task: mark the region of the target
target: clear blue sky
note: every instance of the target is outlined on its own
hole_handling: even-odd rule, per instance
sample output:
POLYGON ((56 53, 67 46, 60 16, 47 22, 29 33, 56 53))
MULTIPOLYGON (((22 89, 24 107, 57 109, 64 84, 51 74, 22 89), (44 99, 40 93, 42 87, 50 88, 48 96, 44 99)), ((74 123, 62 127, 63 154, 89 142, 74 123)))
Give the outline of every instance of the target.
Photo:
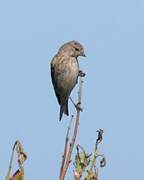
MULTIPOLYGON (((105 131, 104 140, 100 150, 107 156, 108 162, 107 167, 100 170, 100 180, 143 179, 144 145, 142 138, 144 135, 144 77, 144 0, 75 0, 71 1, 63 0, 58 1, 16 0, 2 0, 0 3, 0 123, 0 179, 4 179, 8 165, 12 146, 17 138, 23 143, 29 159, 25 162, 25 168, 26 180, 43 179, 53 180, 58 179, 59 168, 63 149, 65 133, 68 124, 69 118, 64 117, 61 123, 58 122, 59 107, 51 84, 49 64, 53 56, 57 51, 60 45, 69 40, 78 40, 85 46, 87 58, 81 58, 80 63, 81 69, 87 73, 84 81, 83 98, 83 104, 84 110, 81 116, 81 122, 79 132, 78 142, 90 152, 92 151, 97 129, 102 127, 105 131)), ((73 113, 74 109, 70 102, 70 112, 73 113)))

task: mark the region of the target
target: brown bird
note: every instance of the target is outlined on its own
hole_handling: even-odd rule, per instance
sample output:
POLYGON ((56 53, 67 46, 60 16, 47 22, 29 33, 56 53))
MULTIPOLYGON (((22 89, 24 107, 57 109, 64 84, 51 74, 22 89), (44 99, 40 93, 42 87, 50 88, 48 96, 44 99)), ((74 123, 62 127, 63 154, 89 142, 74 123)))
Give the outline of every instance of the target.
POLYGON ((60 106, 60 113, 59 120, 63 119, 62 118, 63 113, 67 115, 69 115, 68 108, 68 100, 72 90, 75 86, 76 85, 79 73, 79 69, 78 56, 83 56, 85 57, 84 49, 82 45, 79 42, 75 41, 70 41, 61 46, 58 52, 54 57, 51 62, 51 73, 52 81, 55 92, 58 102, 60 106))

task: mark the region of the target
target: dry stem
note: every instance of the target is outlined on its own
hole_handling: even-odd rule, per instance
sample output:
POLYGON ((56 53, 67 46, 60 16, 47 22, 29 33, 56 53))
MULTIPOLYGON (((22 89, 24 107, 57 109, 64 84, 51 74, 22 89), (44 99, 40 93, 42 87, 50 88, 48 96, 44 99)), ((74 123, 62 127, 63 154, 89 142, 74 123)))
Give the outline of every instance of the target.
POLYGON ((78 129, 80 118, 81 105, 82 89, 82 85, 83 83, 82 78, 80 75, 79 83, 78 100, 78 102, 76 108, 76 117, 74 127, 74 129, 71 142, 69 144, 69 132, 70 128, 69 127, 71 126, 68 127, 65 143, 64 153, 62 161, 62 163, 60 171, 60 180, 64 180, 66 173, 68 169, 69 165, 71 161, 71 157, 72 153, 76 140, 78 129))

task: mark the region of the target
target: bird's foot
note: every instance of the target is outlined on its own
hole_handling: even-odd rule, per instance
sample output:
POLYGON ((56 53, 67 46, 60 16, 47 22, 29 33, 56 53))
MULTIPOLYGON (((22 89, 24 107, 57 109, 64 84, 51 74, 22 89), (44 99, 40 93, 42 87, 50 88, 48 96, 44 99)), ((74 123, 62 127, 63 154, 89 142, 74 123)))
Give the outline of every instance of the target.
POLYGON ((75 102, 71 99, 73 98, 69 97, 73 105, 75 106, 76 110, 83 111, 83 109, 81 107, 81 103, 79 101, 76 105, 75 102))
POLYGON ((79 75, 80 77, 84 77, 86 74, 81 70, 79 70, 79 75))
POLYGON ((81 107, 81 103, 79 102, 76 104, 75 105, 76 109, 79 111, 83 111, 83 109, 81 107))

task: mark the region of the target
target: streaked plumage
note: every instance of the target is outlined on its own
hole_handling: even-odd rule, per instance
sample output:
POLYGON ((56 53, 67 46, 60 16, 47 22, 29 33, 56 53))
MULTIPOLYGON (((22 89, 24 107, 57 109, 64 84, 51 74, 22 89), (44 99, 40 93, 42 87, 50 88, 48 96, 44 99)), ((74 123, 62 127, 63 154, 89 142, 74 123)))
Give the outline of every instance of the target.
POLYGON ((77 82, 79 71, 78 55, 79 56, 85 56, 83 47, 79 42, 75 41, 70 41, 61 46, 58 52, 54 57, 51 62, 51 73, 52 81, 55 92, 58 102, 60 106, 60 115, 59 120, 63 119, 62 118, 63 113, 65 113, 67 115, 69 115, 68 108, 68 99, 72 90, 75 86, 77 82))

